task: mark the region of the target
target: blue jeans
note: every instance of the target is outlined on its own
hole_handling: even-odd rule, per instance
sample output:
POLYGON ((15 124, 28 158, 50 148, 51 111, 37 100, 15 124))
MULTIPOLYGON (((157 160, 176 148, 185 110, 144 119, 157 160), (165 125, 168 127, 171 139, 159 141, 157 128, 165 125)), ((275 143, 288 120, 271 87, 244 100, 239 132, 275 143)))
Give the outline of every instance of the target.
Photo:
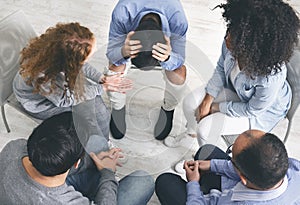
MULTIPOLYGON (((154 192, 154 180, 147 172, 139 170, 132 173, 126 176, 119 181, 118 191, 117 196, 117 205, 146 205, 150 199, 154 192)), ((74 172, 67 177, 66 181, 67 185, 73 186, 75 190, 81 192, 83 195, 91 200, 93 200, 97 192, 97 189, 101 175, 95 166, 87 168, 83 170, 78 171, 78 173, 74 172)), ((85 148, 87 153, 93 152, 97 153, 103 151, 107 151, 108 147, 106 138, 94 135, 89 138, 86 148, 85 148)), ((70 173, 74 171, 73 169, 70 173)))
MULTIPOLYGON (((132 173, 126 176, 119 181, 119 185, 117 195, 117 205, 146 205, 150 199, 154 192, 154 180, 147 172, 139 170, 132 173)), ((73 186, 75 190, 81 192, 84 196, 88 198, 92 201, 96 195, 99 179, 102 177, 99 171, 95 169, 89 169, 85 171, 78 174, 75 174, 67 177, 66 184, 73 186)))

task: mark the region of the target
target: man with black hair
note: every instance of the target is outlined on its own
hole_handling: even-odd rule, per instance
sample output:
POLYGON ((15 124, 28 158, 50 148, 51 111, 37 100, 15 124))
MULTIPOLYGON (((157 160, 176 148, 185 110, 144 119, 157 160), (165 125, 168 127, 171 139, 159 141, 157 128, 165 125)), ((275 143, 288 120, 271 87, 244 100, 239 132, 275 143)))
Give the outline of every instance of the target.
MULTIPOLYGON (((118 73, 122 73, 126 74, 132 63, 138 68, 144 70, 148 70, 160 65, 163 69, 164 79, 166 83, 163 103, 160 111, 159 118, 154 129, 154 135, 156 139, 161 140, 165 139, 171 131, 173 124, 173 115, 175 107, 182 98, 186 87, 186 67, 184 66, 185 54, 186 33, 188 28, 187 20, 181 4, 179 0, 150 1, 144 0, 120 0, 114 8, 110 25, 109 38, 107 53, 110 65, 106 71, 106 75, 114 75, 118 73)), ((110 129, 112 136, 116 139, 120 139, 124 137, 126 131, 125 114, 125 108, 126 94, 112 93, 108 92, 112 106, 112 115, 110 123, 110 129)))
POLYGON ((188 183, 183 180, 177 175, 169 173, 160 175, 156 181, 156 193, 162 204, 166 205, 171 204, 175 204, 179 205, 184 204, 190 205, 195 204, 245 204, 249 205, 268 204, 282 204, 295 205, 300 203, 299 189, 300 183, 300 163, 297 159, 288 158, 287 152, 284 145, 280 139, 273 134, 257 130, 248 130, 240 135, 236 140, 232 148, 232 158, 218 148, 212 145, 203 145, 196 154, 194 161, 185 161, 184 167, 188 183))
POLYGON ((20 139, 9 142, 3 149, 0 154, 0 204, 24 204, 57 205, 76 204, 80 205, 89 204, 94 200, 94 204, 107 204, 111 205, 120 204, 134 205, 146 204, 153 194, 154 188, 153 178, 143 171, 137 171, 125 177, 119 183, 115 178, 116 167, 120 156, 120 149, 115 148, 108 151, 107 139, 95 135, 91 136, 86 145, 86 152, 90 152, 90 157, 85 155, 85 151, 78 138, 73 121, 73 117, 71 112, 66 112, 52 117, 46 120, 36 128, 29 137, 28 142, 24 139, 20 139))

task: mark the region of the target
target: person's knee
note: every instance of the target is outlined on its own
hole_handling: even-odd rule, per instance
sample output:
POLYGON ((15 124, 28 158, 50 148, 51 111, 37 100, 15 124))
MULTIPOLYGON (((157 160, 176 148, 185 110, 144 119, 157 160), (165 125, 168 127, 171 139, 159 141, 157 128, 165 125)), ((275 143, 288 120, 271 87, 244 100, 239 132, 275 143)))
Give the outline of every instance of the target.
POLYGON ((185 97, 182 102, 182 105, 184 113, 190 114, 194 112, 196 106, 194 105, 192 97, 189 95, 185 97))
POLYGON ((217 146, 210 144, 206 144, 202 146, 198 149, 201 150, 212 150, 217 146))
POLYGON ((165 190, 166 186, 169 184, 170 180, 173 176, 175 174, 169 173, 164 173, 160 175, 159 175, 156 180, 155 183, 155 189, 156 193, 158 193, 162 191, 160 190, 165 190))
POLYGON ((112 108, 116 110, 121 110, 126 104, 126 94, 114 92, 108 92, 108 94, 111 104, 112 108))
POLYGON ((91 135, 89 138, 85 148, 87 153, 94 152, 94 153, 98 153, 102 151, 106 151, 110 148, 108 146, 107 139, 105 137, 97 135, 91 135))
POLYGON ((200 121, 197 126, 197 131, 196 129, 197 137, 198 141, 200 146, 207 143, 212 144, 216 144, 219 139, 221 136, 221 134, 226 127, 225 126, 225 118, 224 120, 225 114, 218 112, 209 115, 202 119, 200 121), (202 142, 202 144, 199 143, 202 142))
MULTIPOLYGON (((196 131, 198 140, 199 142, 199 139, 203 141, 207 141, 206 140, 208 136, 209 132, 207 128, 208 127, 205 127, 201 126, 201 120, 198 124, 198 127, 196 131)), ((199 145, 201 146, 204 144, 199 145)))
POLYGON ((186 81, 186 76, 187 70, 186 72, 186 67, 187 66, 183 65, 182 66, 174 70, 175 73, 179 76, 180 76, 183 81, 182 83, 184 83, 185 79, 186 81))
POLYGON ((165 72, 168 80, 172 83, 176 85, 183 85, 185 83, 186 79, 186 69, 185 65, 182 65, 182 66, 174 70, 170 71, 166 70, 165 72))
POLYGON ((166 182, 166 181, 169 177, 169 176, 173 174, 169 173, 164 173, 162 174, 157 177, 157 178, 155 183, 158 184, 163 183, 161 182, 166 182))
POLYGON ((142 170, 137 170, 120 180, 118 190, 118 205, 129 204, 144 204, 149 201, 152 196, 154 192, 154 181, 153 177, 146 172, 142 170))
POLYGON ((208 156, 215 150, 216 146, 211 144, 204 144, 206 145, 202 145, 196 153, 194 157, 194 160, 205 160, 207 157, 208 156))
POLYGON ((137 170, 130 174, 130 176, 134 176, 139 178, 136 179, 141 182, 145 188, 150 189, 154 190, 154 183, 155 185, 153 177, 147 172, 143 170, 137 170))
POLYGON ((214 133, 212 129, 215 129, 215 127, 213 127, 213 120, 211 116, 208 116, 200 120, 200 122, 198 124, 196 133, 198 138, 204 141, 207 141, 209 137, 213 137, 214 136, 210 136, 212 132, 213 133, 214 133))

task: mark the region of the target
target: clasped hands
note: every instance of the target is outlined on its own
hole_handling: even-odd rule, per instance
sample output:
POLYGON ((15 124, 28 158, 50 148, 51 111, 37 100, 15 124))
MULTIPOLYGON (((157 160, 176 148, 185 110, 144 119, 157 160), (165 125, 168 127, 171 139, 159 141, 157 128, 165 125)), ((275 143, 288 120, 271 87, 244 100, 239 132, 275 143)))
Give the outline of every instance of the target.
MULTIPOLYGON (((131 40, 131 38, 134 34, 136 32, 132 31, 128 33, 123 46, 122 49, 122 53, 123 57, 128 57, 133 58, 137 57, 138 53, 141 51, 142 45, 140 40, 131 40)), ((168 60, 172 50, 170 42, 170 38, 166 36, 164 36, 165 40, 166 40, 166 44, 160 43, 156 43, 152 48, 152 57, 156 59, 161 62, 164 62, 168 60)))
POLYGON ((123 158, 124 157, 121 153, 122 150, 119 148, 113 148, 108 151, 104 152, 99 152, 101 153, 96 154, 92 152, 91 151, 90 156, 93 160, 96 166, 99 171, 105 168, 108 169, 112 170, 114 172, 116 171, 116 167, 118 166, 122 166, 118 161, 119 158, 123 158))
POLYGON ((183 169, 184 168, 186 172, 186 177, 189 182, 191 181, 195 181, 199 182, 201 175, 205 173, 210 171, 210 161, 208 160, 199 160, 193 161, 193 160, 191 161, 186 161, 185 160, 183 169))

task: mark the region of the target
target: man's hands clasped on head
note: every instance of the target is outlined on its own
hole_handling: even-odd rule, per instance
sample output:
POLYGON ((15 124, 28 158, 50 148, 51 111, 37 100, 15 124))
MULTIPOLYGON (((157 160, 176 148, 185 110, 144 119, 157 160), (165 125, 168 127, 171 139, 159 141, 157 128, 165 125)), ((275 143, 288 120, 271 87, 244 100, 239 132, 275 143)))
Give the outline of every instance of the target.
MULTIPOLYGON (((122 56, 125 58, 130 58, 132 59, 136 57, 141 52, 143 48, 141 40, 136 40, 132 39, 132 38, 136 32, 132 31, 128 33, 121 51, 122 51, 122 56)), ((170 56, 172 49, 171 45, 170 38, 164 35, 165 43, 158 42, 152 46, 152 57, 161 62, 164 62, 168 60, 170 56)), ((158 31, 153 31, 154 33, 158 31)), ((143 31, 141 32, 145 32, 147 31, 143 31)), ((142 31, 137 31, 140 32, 142 31)))
POLYGON ((160 43, 159 42, 154 45, 153 44, 152 57, 154 58, 161 62, 164 62, 168 60, 170 56, 172 50, 170 40, 170 38, 166 36, 164 36, 165 40, 166 40, 166 44, 160 43))
POLYGON ((132 37, 135 33, 136 32, 132 31, 128 33, 123 46, 121 52, 122 50, 122 56, 125 58, 135 58, 141 50, 142 46, 142 45, 140 40, 133 40, 131 39, 132 37))

